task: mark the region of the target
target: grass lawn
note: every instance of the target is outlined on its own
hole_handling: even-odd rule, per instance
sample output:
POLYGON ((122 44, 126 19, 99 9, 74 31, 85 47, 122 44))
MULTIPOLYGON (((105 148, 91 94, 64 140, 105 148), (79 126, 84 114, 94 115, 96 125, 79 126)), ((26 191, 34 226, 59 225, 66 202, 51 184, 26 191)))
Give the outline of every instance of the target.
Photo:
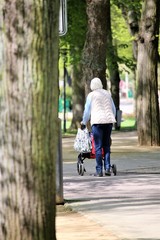
MULTIPOLYGON (((121 122, 121 126, 120 130, 135 130, 135 118, 131 116, 124 116, 121 122)), ((69 130, 71 124, 71 120, 67 121, 66 122, 66 131, 67 129, 66 133, 67 135, 70 134, 76 134, 77 130, 69 130)), ((61 123, 61 128, 63 132, 63 120, 61 123)))
POLYGON ((134 129, 135 127, 135 118, 133 117, 124 117, 126 118, 122 119, 121 125, 121 129, 127 129, 125 128, 134 129))

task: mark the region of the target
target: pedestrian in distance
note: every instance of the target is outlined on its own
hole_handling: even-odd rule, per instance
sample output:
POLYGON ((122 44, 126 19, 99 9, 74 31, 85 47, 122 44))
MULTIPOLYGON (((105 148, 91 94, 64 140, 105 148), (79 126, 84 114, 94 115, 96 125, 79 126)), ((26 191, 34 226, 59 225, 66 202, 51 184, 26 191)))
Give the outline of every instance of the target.
POLYGON ((100 79, 96 77, 92 79, 90 85, 91 91, 87 96, 83 114, 83 118, 81 124, 81 129, 84 129, 89 121, 90 121, 95 146, 96 166, 96 171, 94 175, 94 176, 101 177, 103 176, 103 166, 104 168, 104 173, 107 177, 111 175, 110 167, 111 169, 110 156, 110 142, 113 124, 114 123, 116 122, 115 115, 116 117, 116 109, 112 98, 110 92, 104 89, 102 83, 100 79), (103 147, 104 155, 104 167, 103 164, 103 160, 102 149, 103 147))

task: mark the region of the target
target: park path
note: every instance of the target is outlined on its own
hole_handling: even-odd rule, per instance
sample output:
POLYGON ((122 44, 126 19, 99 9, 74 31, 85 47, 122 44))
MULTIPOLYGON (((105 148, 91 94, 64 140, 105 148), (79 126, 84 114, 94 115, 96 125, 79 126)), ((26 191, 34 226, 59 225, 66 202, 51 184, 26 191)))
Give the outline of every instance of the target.
POLYGON ((76 171, 77 154, 73 149, 73 144, 74 138, 71 137, 63 139, 63 168, 64 194, 65 204, 62 211, 57 210, 57 240, 70 240, 75 239, 88 240, 114 240, 137 240, 141 239, 152 240, 160 240, 160 225, 159 221, 160 217, 160 147, 139 147, 136 132, 113 132, 112 137, 113 141, 111 158, 113 163, 117 165, 118 172, 117 176, 98 178, 89 175, 95 171, 95 161, 90 159, 85 159, 86 172, 84 176, 79 176, 76 171))

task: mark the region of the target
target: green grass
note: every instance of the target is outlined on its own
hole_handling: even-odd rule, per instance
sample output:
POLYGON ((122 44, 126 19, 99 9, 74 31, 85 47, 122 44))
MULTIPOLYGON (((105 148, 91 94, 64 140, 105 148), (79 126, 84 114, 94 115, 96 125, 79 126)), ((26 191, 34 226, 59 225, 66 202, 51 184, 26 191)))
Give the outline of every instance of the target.
POLYGON ((121 129, 123 130, 127 129, 126 130, 128 129, 129 130, 133 129, 131 130, 135 130, 135 122, 136 122, 134 117, 124 117, 122 120, 121 125, 121 129))
MULTIPOLYGON (((69 129, 71 125, 71 120, 68 121, 67 119, 66 124, 66 129, 69 129)), ((63 121, 61 121, 61 127, 62 131, 64 126, 63 125, 63 121)))
MULTIPOLYGON (((124 116, 124 117, 121 122, 121 126, 120 130, 134 130, 136 129, 135 124, 135 118, 131 116, 132 117, 128 116, 124 116)), ((76 134, 77 130, 75 129, 70 130, 71 121, 66 121, 66 133, 63 135, 69 135, 76 134)), ((61 123, 61 127, 62 131, 63 132, 63 120, 61 123)))

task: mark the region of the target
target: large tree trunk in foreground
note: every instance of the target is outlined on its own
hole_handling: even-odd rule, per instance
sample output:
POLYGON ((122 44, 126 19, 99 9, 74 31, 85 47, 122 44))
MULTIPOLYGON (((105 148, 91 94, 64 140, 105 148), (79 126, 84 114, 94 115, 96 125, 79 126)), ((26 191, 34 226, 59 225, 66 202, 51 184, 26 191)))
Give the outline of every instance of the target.
POLYGON ((4 8, 5 40, 4 38, 5 67, 2 86, 1 102, 0 127, 1 132, 0 167, 0 190, 1 194, 0 201, 0 240, 55 240, 55 197, 56 193, 55 180, 55 163, 57 156, 57 140, 58 130, 57 126, 58 108, 58 23, 59 1, 55 0, 34 1, 32 0, 6 0, 4 8))
POLYGON ((83 75, 82 80, 84 84, 85 82, 85 92, 87 95, 89 91, 90 93, 90 82, 94 77, 98 77, 102 80, 104 88, 106 88, 106 51, 107 45, 106 30, 107 8, 107 4, 108 0, 98 0, 100 1, 95 0, 89 1, 91 0, 86 0, 87 4, 88 27, 88 30, 86 35, 86 39, 83 51, 82 64, 83 75))
POLYGON ((158 45, 159 23, 159 0, 144 0, 144 7, 142 13, 140 33, 138 47, 138 54, 137 71, 138 75, 137 77, 138 83, 137 90, 137 117, 138 137, 140 145, 160 145, 160 121, 159 114, 158 93, 157 74, 158 52, 158 45))

